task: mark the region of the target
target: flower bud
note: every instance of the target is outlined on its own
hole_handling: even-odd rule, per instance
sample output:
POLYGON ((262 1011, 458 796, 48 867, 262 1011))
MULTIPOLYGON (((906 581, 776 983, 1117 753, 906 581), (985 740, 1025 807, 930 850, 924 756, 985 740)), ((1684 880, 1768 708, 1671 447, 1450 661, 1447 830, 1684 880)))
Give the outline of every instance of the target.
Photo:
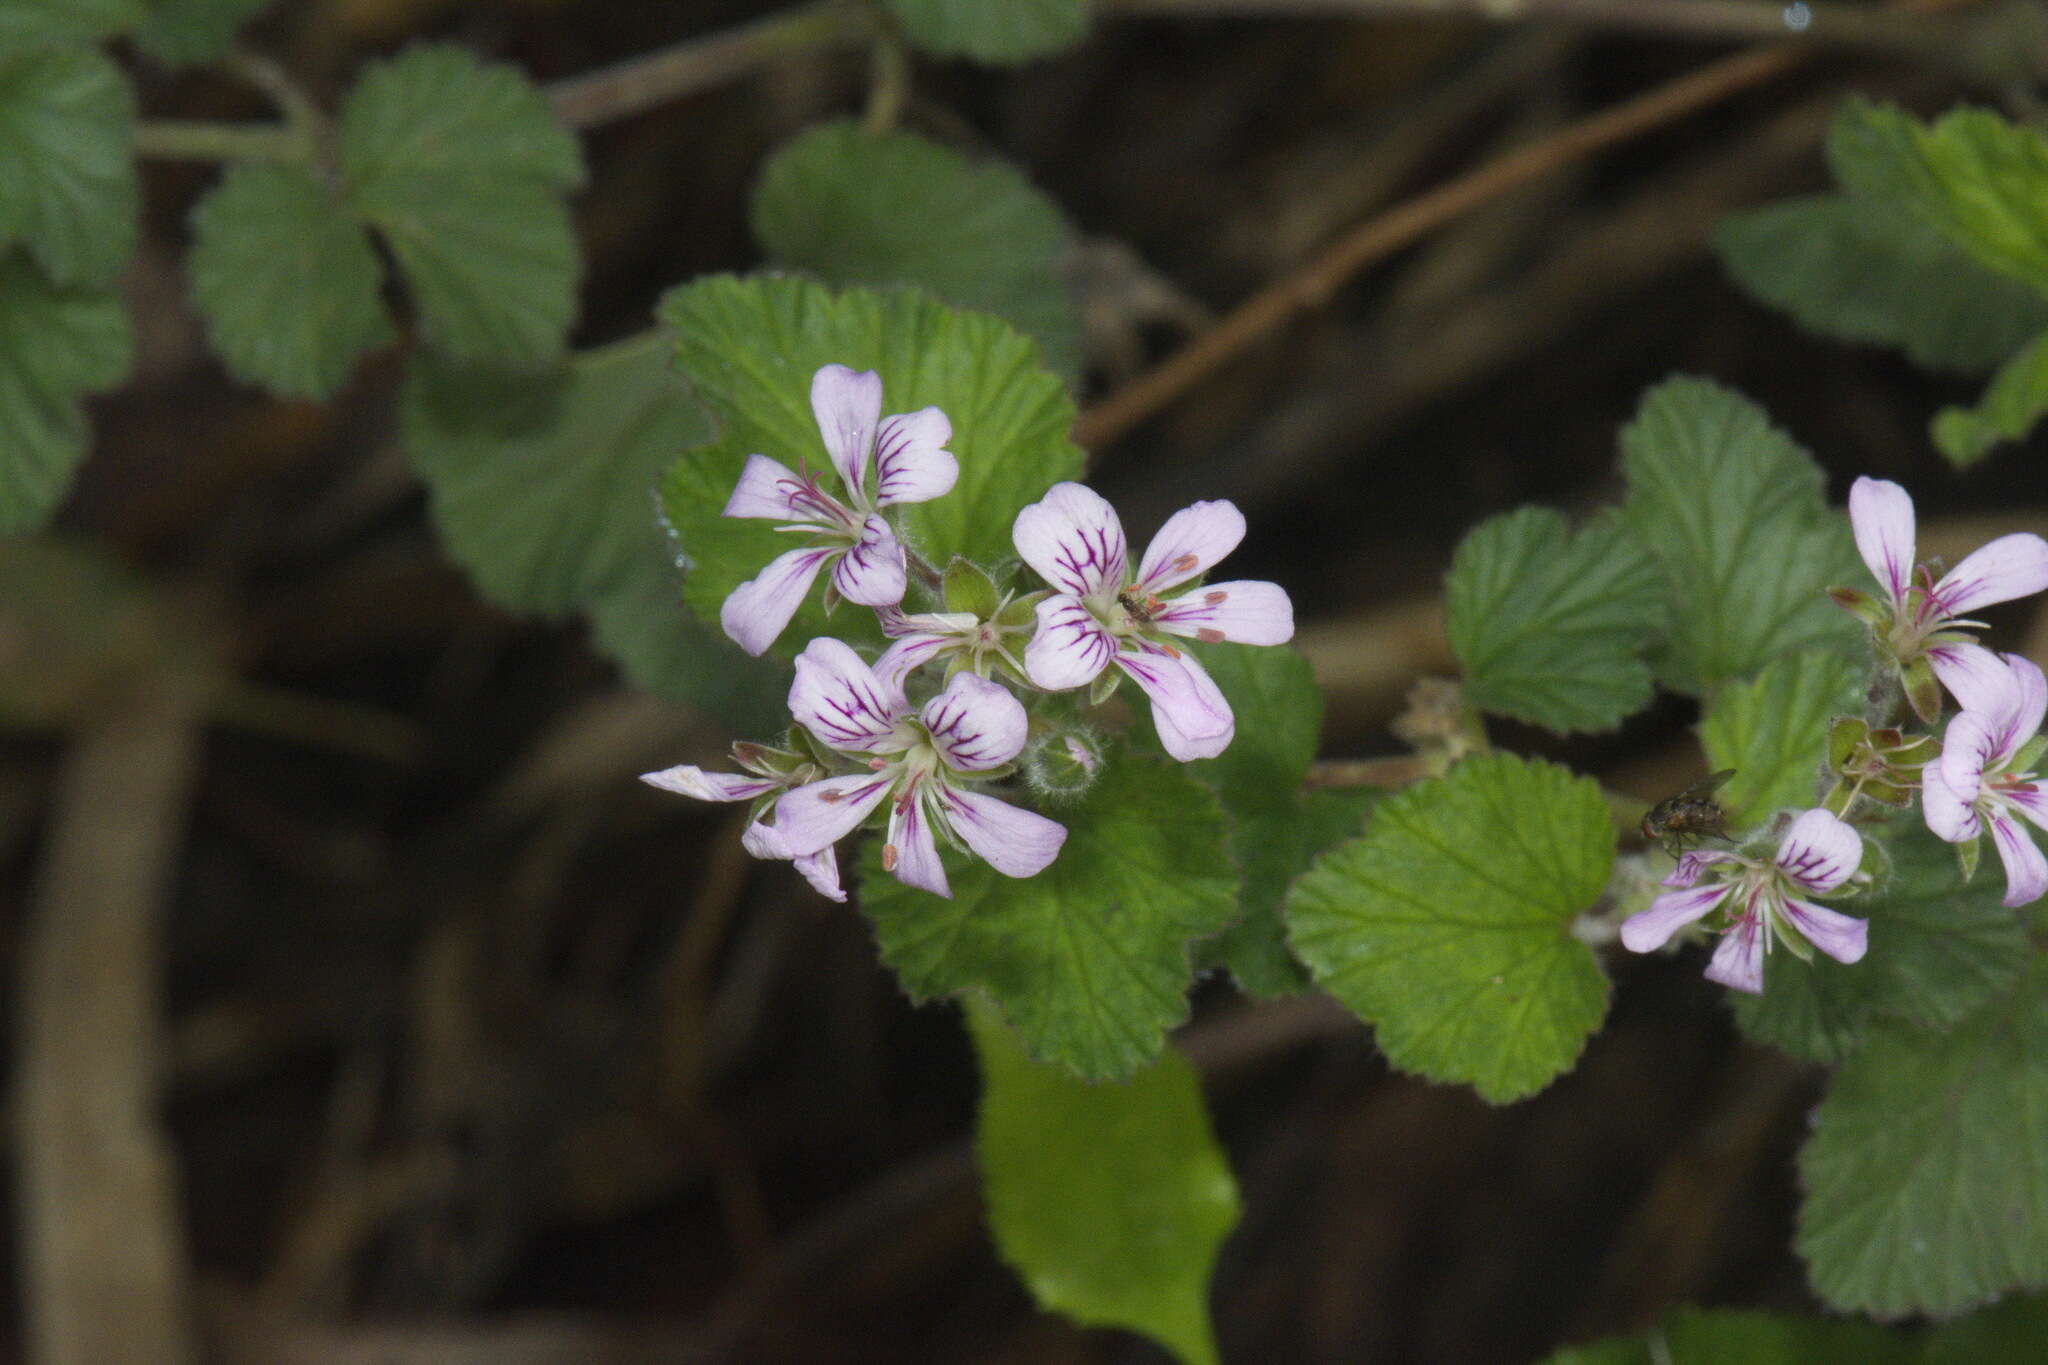
POLYGON ((1074 799, 1086 792, 1100 775, 1104 761, 1101 742, 1090 730, 1062 728, 1049 733, 1028 752, 1025 765, 1026 778, 1034 789, 1048 796, 1063 799, 1074 799))

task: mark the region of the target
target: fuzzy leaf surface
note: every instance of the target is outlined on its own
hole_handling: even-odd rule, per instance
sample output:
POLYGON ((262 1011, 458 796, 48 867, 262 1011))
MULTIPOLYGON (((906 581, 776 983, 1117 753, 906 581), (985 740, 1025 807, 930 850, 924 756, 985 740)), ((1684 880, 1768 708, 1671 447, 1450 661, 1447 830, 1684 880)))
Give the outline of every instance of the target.
POLYGON ((543 93, 516 68, 482 62, 465 49, 422 43, 371 67, 349 94, 337 127, 348 203, 384 235, 416 299, 426 335, 440 349, 459 358, 533 362, 558 356, 574 311, 579 257, 564 196, 583 179, 581 147, 554 115, 543 93))
POLYGON ((587 609, 598 618, 598 642, 637 682, 662 695, 706 706, 726 719, 772 722, 783 691, 780 671, 748 659, 721 636, 710 637, 683 610, 673 555, 658 507, 658 484, 675 451, 706 435, 709 419, 668 364, 661 339, 649 333, 563 362, 545 374, 459 364, 425 354, 416 360, 403 397, 403 428, 408 454, 427 486, 443 544, 490 599, 512 610, 552 615, 587 609), (761 705, 735 707, 736 691, 759 692, 761 705))
POLYGON ((987 64, 1016 64, 1048 56, 1081 41, 1090 25, 1090 0, 1002 0, 1001 4, 980 0, 882 0, 886 8, 897 18, 913 45, 938 57, 963 57, 987 64))
POLYGON ((1710 770, 1735 769, 1735 774, 1718 790, 1717 799, 1727 812, 1731 832, 1758 822, 1780 809, 1807 809, 1815 803, 1817 774, 1826 760, 1827 727, 1834 717, 1860 711, 1870 665, 1851 655, 1807 650, 1773 660, 1751 681, 1729 684, 1714 695, 1698 728, 1710 770))
POLYGON ((997 160, 971 160, 952 149, 907 132, 867 134, 856 123, 841 120, 812 127, 778 150, 765 165, 751 200, 750 219, 756 237, 775 262, 833 285, 916 285, 954 306, 994 313, 1039 342, 1050 368, 1071 380, 1080 366, 1078 315, 1061 270, 1069 231, 1059 208, 1015 167, 997 160))
POLYGON ((1900 204, 1833 193, 1789 200, 1725 217, 1715 231, 1714 244, 1729 273, 1755 298, 1789 312, 1805 329, 1837 340, 1899 348, 1922 367, 1976 373, 1992 370, 2048 325, 2048 300, 2013 286, 2008 277, 1983 265, 1900 204))
POLYGON ((1781 655, 1808 647, 1854 653, 1863 628, 1824 595, 1829 585, 1862 581, 1847 517, 1823 505, 1821 471, 1811 458, 1745 397, 1707 381, 1682 376, 1650 390, 1621 440, 1629 491, 1624 513, 1629 526, 1663 567, 1672 607, 1669 643, 1655 661, 1661 681, 1676 689, 1704 696, 1724 682, 1750 676, 1781 655))
POLYGON ((1446 582, 1447 633, 1463 670, 1466 695, 1476 706, 1559 732, 1611 730, 1652 699, 1651 670, 1641 656, 1663 626, 1666 594, 1656 563, 1614 515, 1601 516, 1574 535, 1560 514, 1545 508, 1527 507, 1488 520, 1470 532, 1459 546, 1446 582))
POLYGON ((2048 957, 2036 952, 2019 982, 1943 1035, 1905 1027, 1884 1028, 1837 1070, 1798 1162, 1806 1194, 1795 1243, 1816 1293, 1833 1308, 1884 1317, 1952 1314, 2012 1289, 2048 1285, 2048 957))
POLYGON ((283 396, 330 397, 348 378, 363 351, 389 341, 393 332, 380 295, 382 270, 368 235, 311 173, 300 167, 245 164, 231 167, 219 185, 195 208, 189 269, 194 297, 212 342, 233 375, 283 396))
POLYGON ((1767 959, 1764 994, 1734 999, 1737 1023, 1747 1035, 1808 1061, 1835 1062, 1861 1049, 1878 1023, 1891 1019, 1929 1032, 1946 1029, 2013 984, 2024 965, 2027 941, 2020 921, 2001 905, 2004 881, 1997 866, 1980 866, 1970 884, 1961 884, 1953 848, 1921 828, 1916 814, 1899 818, 1888 845, 1893 859, 1891 879, 1875 894, 1832 902, 1833 908, 1869 921, 1869 951, 1863 961, 1847 966, 1819 954, 1808 964, 1782 952, 1767 959))
POLYGON ((1827 150, 1837 180, 1860 196, 1903 205, 1985 266, 2028 284, 2038 293, 2048 295, 2048 217, 2040 208, 2048 199, 2048 140, 1985 109, 1960 108, 1927 125, 1896 106, 1850 100, 1831 126, 1827 150))
POLYGON ((0 40, 0 187, 0 249, 22 243, 58 285, 103 285, 111 283, 127 263, 135 247, 139 194, 132 144, 135 97, 125 77, 106 55, 88 46, 13 46, 0 40))
POLYGON ((1190 943, 1221 930, 1237 910, 1237 875, 1226 850, 1227 826, 1213 795, 1175 765, 1126 751, 1111 751, 1104 775, 1081 802, 1056 812, 1069 836, 1051 867, 1029 879, 1007 879, 977 860, 944 854, 953 895, 950 901, 907 887, 882 871, 873 839, 861 857, 860 901, 875 926, 882 956, 915 1000, 978 989, 994 999, 1036 1057, 1094 1081, 1126 1076, 1160 1056, 1167 1030, 1185 1020, 1192 969, 1190 943))
POLYGON ((1090 1084, 1036 1062, 993 1007, 970 999, 966 1011, 984 1079, 976 1142, 990 1224, 999 1251, 1043 1306, 1082 1324, 1138 1330, 1172 1351, 1184 1365, 1214 1365, 1218 1358, 1207 1308, 1208 1287, 1219 1246, 1240 1217, 1236 1183, 1210 1126, 1197 1075, 1174 1050, 1122 1082, 1090 1084))
POLYGON ((1974 408, 1948 407, 1938 412, 1931 427, 1935 445, 1953 465, 1964 469, 1982 460, 2001 444, 2022 439, 2032 431, 2048 411, 2048 332, 2042 333, 1999 368, 1978 405, 1974 408))
POLYGON ((0 536, 39 527, 61 500, 88 445, 89 428, 78 401, 84 394, 114 387, 128 371, 132 348, 130 322, 118 296, 104 289, 56 286, 23 250, 0 250, 0 536))
POLYGON ((1615 837, 1598 784, 1543 761, 1495 753, 1463 760, 1445 778, 1426 780, 1378 802, 1362 835, 1325 853, 1294 885, 1285 907, 1293 945, 1320 985, 1375 1028, 1378 1044, 1396 1066, 1437 1081, 1470 1083, 1488 1102, 1501 1103, 1533 1094, 1571 1066, 1605 1011, 1608 984, 1591 951, 1569 933, 1572 921, 1601 895, 1614 860, 1615 837))

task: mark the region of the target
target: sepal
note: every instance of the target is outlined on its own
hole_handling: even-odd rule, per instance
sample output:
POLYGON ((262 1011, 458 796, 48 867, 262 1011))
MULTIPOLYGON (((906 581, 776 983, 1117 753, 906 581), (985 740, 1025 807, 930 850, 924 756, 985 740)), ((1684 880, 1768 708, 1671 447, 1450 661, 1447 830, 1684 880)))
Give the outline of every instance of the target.
POLYGON ((1981 834, 1980 836, 1962 841, 1954 845, 1961 874, 1962 881, 1966 884, 1972 880, 1977 868, 1981 852, 1981 834))
POLYGON ((1917 717, 1925 724, 1934 725, 1940 720, 1942 713, 1942 691, 1930 663, 1923 655, 1904 665, 1901 670, 1901 681, 1908 701, 1917 717))
POLYGON ((1868 594, 1852 589, 1831 587, 1827 589, 1828 596, 1836 605, 1856 616, 1881 637, 1889 630, 1891 623, 1891 612, 1888 604, 1880 602, 1868 594))
POLYGON ((962 557, 955 556, 944 572, 942 583, 942 597, 946 612, 971 614, 978 620, 987 620, 996 614, 1001 604, 997 588, 992 578, 977 565, 962 557))

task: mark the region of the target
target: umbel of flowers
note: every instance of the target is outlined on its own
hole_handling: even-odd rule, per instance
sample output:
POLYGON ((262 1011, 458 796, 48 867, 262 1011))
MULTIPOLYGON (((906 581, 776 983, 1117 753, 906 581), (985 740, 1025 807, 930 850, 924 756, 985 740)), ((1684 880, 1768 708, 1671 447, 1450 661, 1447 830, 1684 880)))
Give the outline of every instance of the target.
POLYGON ((1867 948, 1866 924, 1815 902, 1860 890, 1862 839, 1845 819, 1861 796, 1894 807, 1920 798, 1923 820, 1937 837, 1957 845, 1964 879, 1974 874, 1981 837, 1988 830, 2005 869, 2005 906, 2022 907, 2048 894, 2048 862, 2026 824, 2048 830, 2048 789, 2038 775, 2047 741, 2040 733, 2048 704, 2048 680, 2037 665, 2015 654, 1997 655, 1975 642, 1972 632, 1983 627, 1963 613, 2048 589, 2048 541, 2033 533, 2008 534, 1980 548, 1939 578, 1916 558, 1915 513, 1910 496, 1895 483, 1861 477, 1850 490, 1849 513, 1857 547, 1883 595, 1847 588, 1830 589, 1833 599, 1869 624, 1878 667, 1894 677, 1914 715, 1930 726, 1940 721, 1944 687, 1960 708, 1942 733, 1908 733, 1884 715, 1837 718, 1830 724, 1826 748, 1836 780, 1824 806, 1777 817, 1783 833, 1772 853, 1767 837, 1736 849, 1687 852, 1663 884, 1674 889, 1622 924, 1621 941, 1635 952, 1653 951, 1692 925, 1721 934, 1706 975, 1739 991, 1762 991, 1764 958, 1775 943, 1807 961, 1815 949, 1846 964, 1861 960, 1867 948))
POLYGON ((757 857, 789 860, 826 897, 844 900, 835 845, 863 826, 882 828, 882 867, 905 883, 945 897, 951 891, 940 847, 981 859, 1007 877, 1032 877, 1053 863, 1068 833, 1059 822, 1020 806, 1006 786, 1026 757, 1039 786, 1068 793, 1097 774, 1102 754, 1085 727, 1053 728, 1031 712, 1053 694, 1086 687, 1097 704, 1126 676, 1145 692, 1163 748, 1182 762, 1221 754, 1236 733, 1231 705, 1184 642, 1278 645, 1293 637, 1292 603, 1276 584, 1248 580, 1203 585, 1200 579, 1242 541, 1245 519, 1229 501, 1198 502, 1167 519, 1133 570, 1119 517, 1104 499, 1079 483, 1058 483, 1017 515, 1012 535, 1018 555, 1047 588, 1003 593, 991 568, 955 559, 941 576, 902 541, 891 509, 944 496, 958 480, 950 420, 935 407, 883 418, 881 376, 828 364, 813 376, 810 400, 834 486, 802 460, 797 471, 763 454, 749 455, 723 515, 773 520, 801 541, 728 595, 720 612, 724 631, 751 655, 765 652, 824 575, 828 606, 840 601, 873 609, 892 645, 871 663, 839 638, 813 638, 799 655, 787 702, 793 722, 783 746, 737 745, 738 773, 710 773, 687 765, 645 775, 647 783, 699 799, 753 803, 744 846, 757 857), (912 579, 944 585, 933 610, 905 610, 912 579))

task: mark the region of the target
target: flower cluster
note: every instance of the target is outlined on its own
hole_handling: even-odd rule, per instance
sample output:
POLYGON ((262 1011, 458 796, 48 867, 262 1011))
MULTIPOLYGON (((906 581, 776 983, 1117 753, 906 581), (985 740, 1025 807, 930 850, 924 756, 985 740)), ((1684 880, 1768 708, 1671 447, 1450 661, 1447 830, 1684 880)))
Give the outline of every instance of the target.
POLYGON ((908 885, 949 896, 940 843, 972 854, 1009 877, 1033 877, 1055 859, 1067 835, 1061 824, 980 789, 1025 769, 1047 789, 1068 793, 1093 780, 1102 758, 1087 728, 1035 722, 1021 699, 1081 689, 1098 704, 1127 676, 1146 693, 1162 748, 1182 762, 1221 754, 1235 734, 1232 706, 1182 641, 1278 645, 1293 637, 1292 606, 1284 590, 1269 582, 1199 583, 1244 538, 1245 518, 1229 501, 1198 502, 1167 519, 1133 572, 1120 519, 1104 499, 1080 483, 1059 483, 1017 514, 1012 532, 1017 555, 1048 587, 1004 592, 988 569, 956 559, 941 576, 905 545, 889 509, 943 497, 959 479, 951 423, 937 407, 883 418, 881 376, 828 364, 813 376, 810 401, 836 485, 761 454, 750 454, 724 510, 725 516, 774 520, 803 541, 728 594, 720 614, 725 632, 749 654, 761 655, 781 636, 822 573, 828 607, 842 601, 872 608, 890 644, 872 664, 841 639, 816 637, 800 652, 787 702, 793 721, 786 747, 737 746, 738 775, 683 766, 645 775, 647 783, 699 799, 754 803, 744 846, 757 857, 789 860, 823 895, 844 900, 835 849, 838 840, 871 822, 884 826, 883 867, 908 885), (941 592, 932 610, 905 610, 913 579, 941 592))
POLYGON ((1808 900, 1856 891, 1863 840, 1844 818, 1862 797, 1889 806, 1908 806, 1917 790, 1925 824, 1935 836, 1957 845, 1965 879, 1974 874, 1982 834, 1988 829, 2005 870, 2005 906, 2021 907, 2048 894, 2048 860, 2027 830, 2026 821, 2048 831, 2048 786, 2036 774, 2048 739, 2040 734, 2048 703, 2048 680, 2036 664, 2015 654, 1998 655, 1975 642, 1967 612, 2048 589, 2048 541, 2030 532, 2005 535, 1976 550, 1942 576, 1916 560, 1916 522, 1912 499, 1897 483, 1860 477, 1849 494, 1849 516, 1858 550, 1882 594, 1831 588, 1832 599, 1869 624, 1879 666, 1899 685, 1873 691, 1873 715, 1833 720, 1826 747, 1834 783, 1823 805, 1788 818, 1774 854, 1764 856, 1767 845, 1686 853, 1663 884, 1675 888, 1623 923, 1621 941, 1635 952, 1651 951, 1696 922, 1723 935, 1706 975, 1737 990, 1761 991, 1765 956, 1774 942, 1806 960, 1815 948, 1843 963, 1858 962, 1866 950, 1866 924, 1808 900), (1942 717, 1944 688, 1960 708, 1941 734, 1911 733, 1889 722, 1890 698, 1902 693, 1915 716, 1931 727, 1942 717))

